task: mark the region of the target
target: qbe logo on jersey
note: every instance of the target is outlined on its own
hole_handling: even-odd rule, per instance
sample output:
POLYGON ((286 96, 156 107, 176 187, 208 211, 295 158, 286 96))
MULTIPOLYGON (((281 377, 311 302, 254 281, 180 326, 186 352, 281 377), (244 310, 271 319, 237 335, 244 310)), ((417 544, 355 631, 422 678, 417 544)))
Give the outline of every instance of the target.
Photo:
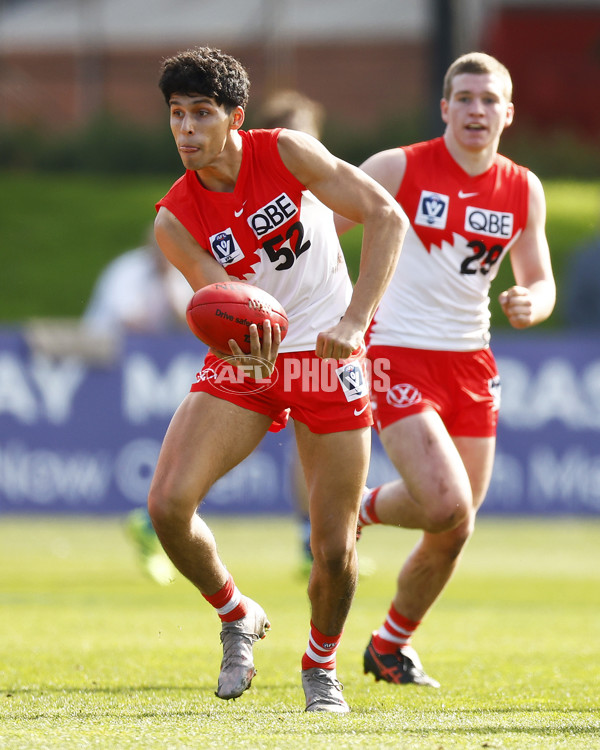
POLYGON ((351 362, 338 367, 335 372, 342 386, 346 399, 350 402, 362 398, 368 394, 368 385, 360 364, 351 362))
POLYGON ((285 223, 299 211, 298 206, 290 199, 288 195, 284 192, 254 213, 247 220, 256 237, 260 238, 285 223))
POLYGON ((439 229, 445 229, 448 215, 449 196, 443 195, 422 189, 416 216, 414 222, 417 225, 439 229))
POLYGON ((470 206, 466 208, 465 221, 465 231, 492 237, 497 237, 503 239, 510 239, 513 233, 514 217, 513 213, 504 213, 470 206))
POLYGON ((209 237, 209 240, 212 251, 214 255, 221 265, 225 266, 243 259, 244 255, 233 234, 230 228, 209 237))

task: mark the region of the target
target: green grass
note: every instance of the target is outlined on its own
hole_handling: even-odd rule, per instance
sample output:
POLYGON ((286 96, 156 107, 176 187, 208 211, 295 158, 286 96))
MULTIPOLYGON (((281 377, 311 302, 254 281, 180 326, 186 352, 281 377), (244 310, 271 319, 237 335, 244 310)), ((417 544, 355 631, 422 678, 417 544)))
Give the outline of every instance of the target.
POLYGON ((597 684, 600 655, 600 522, 596 520, 502 520, 483 518, 453 581, 416 636, 415 643, 429 673, 443 684, 439 691, 376 683, 362 674, 361 655, 372 629, 379 626, 389 604, 398 566, 416 539, 415 533, 385 528, 367 529, 360 544, 360 555, 376 562, 377 575, 361 579, 338 657, 338 668, 352 712, 347 716, 305 715, 298 665, 309 634, 306 582, 299 574, 297 530, 292 519, 212 519, 220 550, 242 591, 262 601, 274 628, 254 650, 259 671, 251 689, 235 702, 222 702, 214 696, 220 659, 218 617, 185 580, 162 589, 143 576, 118 519, 3 518, 0 527, 0 747, 7 750, 105 748, 181 749, 202 748, 398 748, 435 750, 453 748, 600 748, 600 697, 597 684))
MULTIPOLYGON (((143 241, 146 229, 154 217, 154 204, 166 191, 178 175, 159 177, 108 177, 68 175, 0 173, 0 222, 2 242, 3 273, 0 277, 0 322, 13 323, 40 316, 63 317, 79 316, 84 310, 97 275, 110 259, 143 241)), ((600 182, 549 181, 545 183, 548 206, 547 230, 559 285, 559 298, 556 312, 546 325, 559 328, 563 321, 560 293, 560 280, 568 270, 570 255, 579 243, 594 235, 600 224, 600 182)), ((492 313, 495 326, 507 325, 496 301, 498 293, 512 283, 509 261, 504 261, 492 290, 492 313)), ((361 232, 353 231, 342 240, 352 275, 356 278, 361 232)))
POLYGON ((171 178, 142 177, 56 176, 46 174, 0 174, 0 189, 3 199, 0 203, 0 223, 2 234, 3 273, 0 282, 0 321, 13 322, 40 316, 65 317, 79 316, 84 310, 99 272, 111 258, 144 242, 147 230, 155 216, 154 204, 170 188, 171 178))

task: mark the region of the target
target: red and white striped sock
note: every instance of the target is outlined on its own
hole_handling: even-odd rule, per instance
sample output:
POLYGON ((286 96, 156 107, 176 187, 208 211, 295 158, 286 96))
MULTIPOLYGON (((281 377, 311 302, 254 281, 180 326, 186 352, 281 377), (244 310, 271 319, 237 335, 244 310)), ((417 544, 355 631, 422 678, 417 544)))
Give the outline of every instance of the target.
POLYGON ((244 617, 247 613, 247 607, 243 598, 239 590, 235 584, 231 574, 229 574, 229 578, 221 589, 213 595, 207 595, 203 594, 204 598, 215 608, 222 622, 230 622, 244 617))
POLYGON ((311 620, 311 626, 308 645, 307 649, 302 658, 302 669, 320 668, 329 670, 336 668, 336 653, 342 634, 335 636, 330 636, 322 634, 314 625, 311 620))
POLYGON ((359 513, 358 523, 361 527, 369 525, 381 523, 375 512, 375 502, 381 487, 378 487, 371 490, 366 491, 362 498, 359 513))
POLYGON ((420 621, 412 621, 397 612, 392 604, 389 611, 386 619, 378 631, 373 634, 372 640, 374 648, 378 653, 383 654, 394 653, 400 648, 409 644, 410 640, 420 621))

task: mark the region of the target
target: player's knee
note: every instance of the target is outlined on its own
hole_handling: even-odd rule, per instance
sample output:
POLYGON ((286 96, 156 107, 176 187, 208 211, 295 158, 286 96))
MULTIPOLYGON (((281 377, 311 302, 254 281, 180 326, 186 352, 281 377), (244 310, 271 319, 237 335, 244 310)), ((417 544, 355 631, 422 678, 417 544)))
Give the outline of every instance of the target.
POLYGON ((471 494, 458 490, 456 491, 449 491, 442 494, 437 503, 431 503, 426 507, 427 526, 425 530, 434 533, 438 533, 454 529, 469 521, 473 506, 471 494))
POLYGON ((474 530, 476 514, 475 509, 471 508, 463 521, 453 529, 453 533, 452 535, 456 541, 456 544, 462 548, 468 541, 472 535, 474 530))
POLYGON ((311 538, 311 550, 313 555, 314 561, 318 568, 332 576, 336 576, 351 567, 355 554, 355 542, 349 540, 326 538, 322 540, 311 538))
POLYGON ((168 524, 171 513, 171 507, 167 499, 163 494, 152 488, 151 489, 148 498, 148 513, 155 529, 166 526, 168 524))
POLYGON ((472 534, 474 529, 475 511, 473 510, 466 519, 447 534, 443 536, 442 552, 447 561, 452 562, 458 558, 472 534))
POLYGON ((165 492, 158 486, 152 486, 148 496, 148 512, 154 527, 157 531, 171 529, 180 525, 189 525, 189 519, 193 511, 188 511, 186 503, 176 498, 175 496, 165 492))

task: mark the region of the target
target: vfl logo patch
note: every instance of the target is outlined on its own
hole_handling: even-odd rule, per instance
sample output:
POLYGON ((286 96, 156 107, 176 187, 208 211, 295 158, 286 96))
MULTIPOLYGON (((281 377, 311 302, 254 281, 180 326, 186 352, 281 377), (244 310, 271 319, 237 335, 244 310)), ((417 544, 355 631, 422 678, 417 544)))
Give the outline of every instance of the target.
POLYGON ((291 200, 286 193, 283 193, 261 208, 247 219, 249 225, 258 239, 285 223, 298 212, 298 208, 291 200))
POLYGON ((221 265, 225 266, 243 259, 244 255, 233 234, 230 228, 211 236, 209 240, 212 251, 214 255, 221 265))
POLYGON ((422 189, 414 224, 439 229, 445 229, 448 215, 449 196, 443 195, 422 189))
POLYGON ((350 402, 362 398, 368 394, 368 386, 360 365, 353 363, 347 363, 337 368, 335 372, 343 389, 347 401, 350 402))
POLYGON ((493 237, 497 237, 509 240, 513 233, 514 215, 511 213, 503 213, 469 206, 466 210, 465 219, 465 231, 493 237))
POLYGON ((501 402, 501 381, 499 376, 495 376, 495 377, 488 380, 488 389, 493 401, 493 405, 492 407, 494 411, 499 410, 501 402))
POLYGON ((421 402, 422 400, 422 396, 419 390, 410 384, 402 383, 393 386, 386 394, 386 400, 388 404, 395 408, 405 408, 421 402))

